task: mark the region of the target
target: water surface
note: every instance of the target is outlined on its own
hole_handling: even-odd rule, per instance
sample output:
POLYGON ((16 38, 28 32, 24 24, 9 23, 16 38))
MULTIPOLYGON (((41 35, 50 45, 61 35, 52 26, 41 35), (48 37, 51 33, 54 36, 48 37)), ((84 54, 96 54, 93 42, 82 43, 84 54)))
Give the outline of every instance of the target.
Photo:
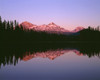
POLYGON ((18 50, 9 49, 5 51, 6 50, 1 50, 0 63, 1 66, 0 71, 0 80, 100 80, 100 62, 99 49, 95 48, 87 48, 89 49, 81 48, 80 49, 74 48, 70 48, 66 47, 68 48, 61 48, 51 49, 41 50, 37 49, 37 51, 36 48, 32 50, 25 50, 24 48, 24 51, 17 49, 18 50), (35 49, 36 51, 34 51, 35 49))

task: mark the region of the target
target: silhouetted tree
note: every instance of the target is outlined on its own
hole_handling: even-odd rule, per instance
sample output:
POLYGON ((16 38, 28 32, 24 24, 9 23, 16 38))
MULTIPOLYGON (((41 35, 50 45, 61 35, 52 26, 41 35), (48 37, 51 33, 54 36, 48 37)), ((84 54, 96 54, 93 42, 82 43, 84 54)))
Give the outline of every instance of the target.
POLYGON ((11 22, 10 20, 10 28, 12 32, 14 30, 13 25, 14 25, 12 20, 11 22))
POLYGON ((7 23, 5 19, 2 24, 2 26, 1 30, 4 31, 6 29, 7 25, 7 23))
POLYGON ((18 22, 17 23, 15 19, 15 31, 20 31, 20 28, 18 22))
POLYGON ((2 20, 0 15, 0 31, 2 26, 2 20))
POLYGON ((8 20, 7 25, 7 30, 10 31, 10 22, 8 20))
POLYGON ((20 30, 23 31, 23 27, 24 26, 20 25, 20 30))

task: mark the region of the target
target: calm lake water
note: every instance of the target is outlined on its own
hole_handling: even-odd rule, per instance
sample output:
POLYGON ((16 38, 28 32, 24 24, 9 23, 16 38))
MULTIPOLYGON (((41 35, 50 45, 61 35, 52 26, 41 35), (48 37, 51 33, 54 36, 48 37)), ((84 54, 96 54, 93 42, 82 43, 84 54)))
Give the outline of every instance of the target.
POLYGON ((83 49, 65 48, 59 48, 57 49, 47 49, 43 51, 34 51, 35 49, 33 51, 29 50, 25 51, 17 50, 13 50, 7 49, 9 50, 2 51, 2 49, 1 48, 0 65, 1 65, 0 72, 0 80, 100 80, 100 61, 99 50, 100 49, 96 50, 93 48, 87 50, 83 48, 83 49))

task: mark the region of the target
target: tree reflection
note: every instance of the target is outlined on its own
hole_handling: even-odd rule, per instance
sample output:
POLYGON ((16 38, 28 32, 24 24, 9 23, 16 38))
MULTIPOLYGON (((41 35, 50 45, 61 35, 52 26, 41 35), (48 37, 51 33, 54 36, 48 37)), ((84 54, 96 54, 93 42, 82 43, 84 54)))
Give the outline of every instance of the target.
POLYGON ((48 58, 52 60, 53 60, 58 57, 66 53, 71 51, 75 53, 80 56, 84 56, 86 55, 90 58, 94 56, 96 56, 100 57, 100 47, 99 47, 96 45, 88 45, 84 44, 86 45, 79 44, 81 45, 77 45, 73 44, 75 45, 60 46, 62 45, 58 46, 59 45, 51 47, 50 45, 44 46, 43 45, 41 46, 34 45, 32 48, 32 46, 28 47, 21 47, 23 46, 19 47, 20 48, 13 46, 15 47, 8 47, 10 48, 6 47, 1 47, 0 50, 0 66, 3 65, 3 66, 8 65, 16 65, 18 62, 18 60, 22 60, 26 61, 31 59, 33 58, 40 57, 44 58, 48 58))

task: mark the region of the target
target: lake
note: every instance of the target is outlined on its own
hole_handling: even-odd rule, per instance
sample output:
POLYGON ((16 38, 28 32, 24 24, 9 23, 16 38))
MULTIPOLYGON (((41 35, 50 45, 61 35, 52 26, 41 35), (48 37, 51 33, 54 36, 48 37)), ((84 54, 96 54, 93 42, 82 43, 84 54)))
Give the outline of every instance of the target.
POLYGON ((19 49, 13 48, 0 48, 1 53, 0 58, 0 67, 1 65, 0 72, 0 80, 100 80, 100 49, 96 47, 79 47, 67 47, 69 46, 61 48, 57 47, 57 48, 37 48, 33 47, 32 49, 25 49, 17 48, 19 49))

